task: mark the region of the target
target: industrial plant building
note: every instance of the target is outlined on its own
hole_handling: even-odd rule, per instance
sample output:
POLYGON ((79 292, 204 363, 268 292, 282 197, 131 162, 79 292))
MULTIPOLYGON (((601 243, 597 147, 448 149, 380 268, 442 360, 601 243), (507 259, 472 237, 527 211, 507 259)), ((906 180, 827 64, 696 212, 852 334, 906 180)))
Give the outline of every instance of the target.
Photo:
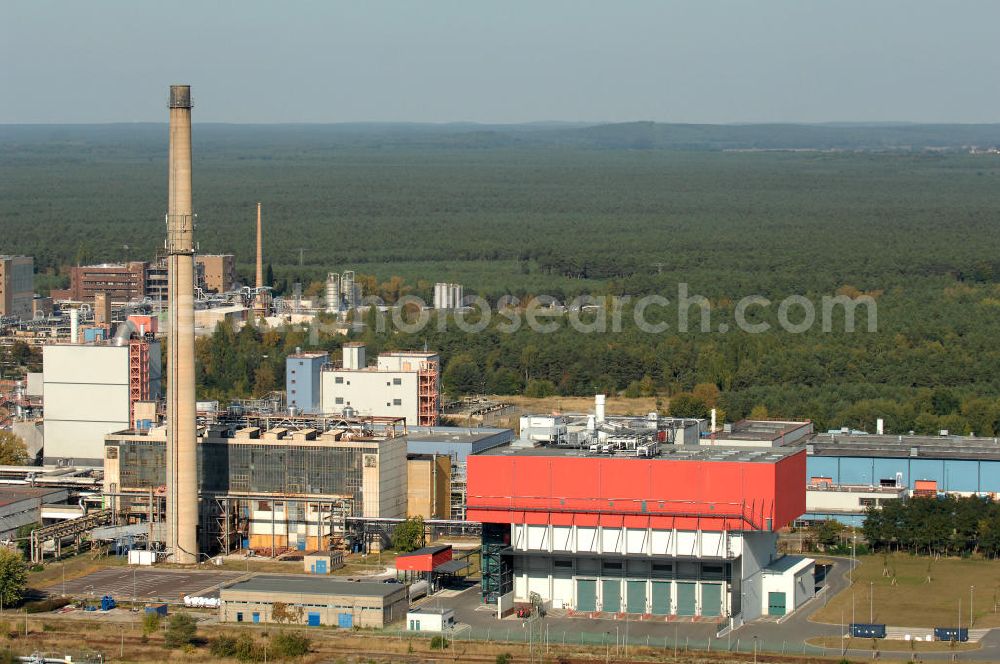
MULTIPOLYGON (((407 472, 405 435, 375 435, 367 426, 342 424, 323 429, 289 426, 264 427, 217 423, 199 426, 197 446, 197 490, 201 500, 200 549, 228 552, 240 548, 265 549, 273 553, 283 549, 325 550, 344 535, 346 517, 382 518, 405 518, 407 510, 407 472)), ((165 482, 166 427, 156 426, 149 429, 134 429, 106 435, 104 454, 104 492, 116 495, 119 506, 139 520, 148 519, 151 499, 162 496, 165 482)))
POLYGON ((34 316, 33 309, 34 287, 34 263, 32 257, 22 256, 0 255, 0 317, 14 317, 30 321, 34 316))
POLYGON ((195 256, 196 268, 198 272, 198 286, 205 291, 215 293, 225 293, 231 291, 236 284, 235 259, 234 254, 199 254, 195 256))
POLYGON ((329 354, 325 352, 297 352, 286 357, 286 402, 288 406, 305 413, 316 413, 321 412, 321 379, 323 367, 329 364, 329 354))
POLYGON ((354 583, 342 580, 303 575, 293 576, 261 575, 221 587, 220 595, 219 621, 234 623, 275 623, 278 619, 274 611, 276 605, 283 604, 281 621, 310 626, 331 626, 347 629, 356 628, 379 629, 405 618, 409 603, 406 585, 371 582, 354 583))
POLYGON ((866 508, 911 495, 936 495, 945 493, 996 497, 1000 492, 1000 445, 995 438, 948 436, 876 435, 844 433, 827 433, 814 436, 807 442, 807 513, 802 520, 817 521, 832 518, 850 525, 862 525, 866 508))
POLYGON ((647 614, 653 616, 737 616, 749 621, 779 605, 788 613, 814 594, 810 563, 784 564, 776 550, 777 532, 805 512, 806 454, 802 448, 749 449, 658 444, 643 454, 634 446, 617 442, 612 449, 538 447, 504 448, 468 458, 468 519, 482 522, 483 592, 485 601, 505 603, 528 601, 532 592, 558 608, 589 614, 647 614), (764 577, 776 574, 788 575, 792 586, 803 577, 801 594, 775 588, 781 584, 764 577))
MULTIPOLYGON (((327 414, 348 414, 383 416, 404 418, 408 425, 435 425, 438 421, 440 405, 440 358, 435 352, 397 351, 379 354, 374 365, 367 364, 365 343, 349 342, 343 345, 342 362, 323 365, 321 373, 321 410, 327 414)), ((285 385, 289 389, 298 385, 285 385)))
POLYGON ((159 342, 139 333, 133 324, 125 324, 121 335, 112 340, 86 344, 63 344, 47 345, 43 349, 44 463, 101 467, 104 457, 104 436, 108 433, 128 428, 134 424, 135 404, 159 399, 161 389, 161 362, 159 342))
POLYGON ((149 263, 142 261, 131 261, 127 263, 115 264, 102 264, 86 266, 74 266, 70 268, 70 289, 51 291, 54 300, 67 300, 77 302, 92 302, 95 294, 99 292, 107 293, 113 303, 121 305, 141 299, 145 296, 146 270, 149 263))

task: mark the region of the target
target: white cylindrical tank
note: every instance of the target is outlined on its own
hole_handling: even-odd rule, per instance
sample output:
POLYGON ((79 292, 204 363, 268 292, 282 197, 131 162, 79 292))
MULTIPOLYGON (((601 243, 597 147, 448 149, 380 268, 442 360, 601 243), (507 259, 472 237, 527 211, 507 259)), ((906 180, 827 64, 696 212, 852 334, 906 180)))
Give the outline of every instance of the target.
POLYGON ((70 343, 74 344, 79 343, 79 310, 74 308, 70 310, 70 343))
POLYGON ((329 313, 339 313, 341 308, 341 279, 339 274, 335 273, 328 273, 326 285, 326 311, 329 313))
POLYGON ((596 420, 594 415, 589 415, 587 419, 587 432, 594 432, 596 429, 596 420))
POLYGON ((712 434, 716 431, 717 423, 717 412, 715 408, 711 408, 711 417, 710 430, 712 434))
POLYGON ((453 284, 453 304, 454 308, 461 308, 464 304, 463 299, 464 301, 463 286, 460 284, 453 284))
POLYGON ((884 418, 877 418, 876 427, 876 431, 877 435, 884 435, 884 418))
POLYGON ((605 405, 606 395, 602 394, 595 395, 595 415, 597 424, 602 424, 605 420, 605 405))

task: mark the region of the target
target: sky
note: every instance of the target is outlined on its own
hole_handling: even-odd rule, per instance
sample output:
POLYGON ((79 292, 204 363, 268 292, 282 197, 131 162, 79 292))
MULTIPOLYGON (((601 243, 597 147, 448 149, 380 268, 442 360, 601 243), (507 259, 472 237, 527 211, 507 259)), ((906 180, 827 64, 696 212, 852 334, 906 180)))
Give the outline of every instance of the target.
POLYGON ((450 122, 513 123, 539 121, 612 122, 643 120, 698 123, 771 122, 1000 122, 1000 50, 996 42, 1000 5, 996 0, 602 0, 318 0, 314 1, 116 0, 0 0, 0 123, 166 122, 166 95, 170 83, 192 84, 196 121, 241 123, 318 122, 450 122))

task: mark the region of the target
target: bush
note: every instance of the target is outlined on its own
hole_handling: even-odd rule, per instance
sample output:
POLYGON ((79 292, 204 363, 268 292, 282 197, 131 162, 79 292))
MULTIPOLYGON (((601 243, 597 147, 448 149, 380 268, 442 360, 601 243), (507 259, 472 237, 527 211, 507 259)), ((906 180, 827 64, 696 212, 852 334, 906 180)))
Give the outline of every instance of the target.
POLYGON ((256 644, 253 637, 249 634, 243 633, 236 639, 235 650, 235 657, 241 662, 254 662, 263 661, 263 648, 256 644))
POLYGON ((0 590, 0 599, 4 606, 11 607, 17 605, 23 598, 27 582, 27 565, 19 552, 4 548, 0 548, 0 590))
POLYGON ((299 657, 309 652, 310 646, 310 639, 304 636, 294 633, 288 633, 281 631, 271 640, 271 650, 275 657, 284 658, 299 657))
POLYGON ((187 614, 183 613, 179 613, 171 616, 165 635, 164 646, 168 648, 176 648, 191 644, 195 639, 197 627, 194 618, 187 614))
POLYGON ((50 598, 50 599, 28 602, 23 606, 28 614, 50 612, 60 609, 72 603, 71 599, 65 598, 50 598))
POLYGON ((501 653, 496 656, 495 661, 496 664, 510 664, 512 660, 512 655, 509 653, 501 653))
POLYGON ((160 614, 153 612, 144 614, 143 621, 143 635, 148 637, 149 635, 154 633, 159 629, 160 621, 160 614))
POLYGON ((210 651, 213 656, 218 658, 233 657, 237 656, 237 650, 238 642, 236 638, 226 635, 221 635, 211 642, 210 651))
POLYGON ((431 649, 437 649, 442 650, 448 648, 450 644, 448 640, 443 636, 437 635, 432 638, 430 645, 431 649))

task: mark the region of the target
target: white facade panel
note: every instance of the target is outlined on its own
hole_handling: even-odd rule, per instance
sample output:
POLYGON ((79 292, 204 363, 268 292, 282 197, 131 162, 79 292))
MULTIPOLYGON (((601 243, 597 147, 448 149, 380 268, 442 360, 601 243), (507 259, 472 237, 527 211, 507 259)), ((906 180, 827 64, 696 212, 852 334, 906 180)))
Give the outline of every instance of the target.
POLYGON ((606 527, 601 528, 602 534, 601 538, 602 544, 602 552, 606 554, 622 553, 624 546, 624 536, 623 529, 619 528, 611 528, 606 527))
POLYGON ((527 547, 529 550, 542 551, 547 551, 549 547, 548 540, 548 526, 540 525, 528 525, 527 547))
POLYGON ((626 553, 631 554, 647 554, 648 537, 649 531, 646 529, 626 529, 626 553))
POLYGON ((677 549, 675 555, 682 556, 696 556, 698 552, 698 533, 693 531, 677 531, 677 549))
POLYGON ((569 576, 552 576, 552 597, 553 607, 558 609, 571 607, 574 603, 573 598, 574 586, 573 578, 569 576))
POLYGON ((550 577, 546 574, 529 573, 527 581, 528 598, 532 592, 536 593, 544 600, 551 599, 551 592, 550 577))
POLYGON ((701 531, 701 555, 705 557, 724 557, 725 553, 725 534, 721 532, 707 531, 701 531))
POLYGON ((44 346, 43 351, 43 380, 48 383, 113 384, 128 385, 129 380, 128 359, 128 346, 92 346, 67 344, 44 346))
POLYGON ((46 458, 55 458, 70 459, 73 464, 102 466, 104 453, 104 438, 106 434, 124 430, 130 425, 127 419, 119 422, 98 422, 64 421, 45 419, 44 454, 46 458))
POLYGON ((599 548, 598 533, 598 528, 594 527, 577 527, 577 552, 598 552, 599 548))
POLYGON ((673 555, 675 542, 674 531, 670 530, 653 530, 651 534, 651 539, 650 550, 653 555, 673 555))
POLYGON ((105 384, 93 384, 84 386, 66 383, 46 383, 44 397, 46 421, 57 420, 125 423, 123 428, 127 428, 130 419, 129 406, 129 385, 105 384))
POLYGON ((572 551, 574 547, 574 528, 571 526, 553 526, 552 530, 553 550, 560 551, 572 551))

